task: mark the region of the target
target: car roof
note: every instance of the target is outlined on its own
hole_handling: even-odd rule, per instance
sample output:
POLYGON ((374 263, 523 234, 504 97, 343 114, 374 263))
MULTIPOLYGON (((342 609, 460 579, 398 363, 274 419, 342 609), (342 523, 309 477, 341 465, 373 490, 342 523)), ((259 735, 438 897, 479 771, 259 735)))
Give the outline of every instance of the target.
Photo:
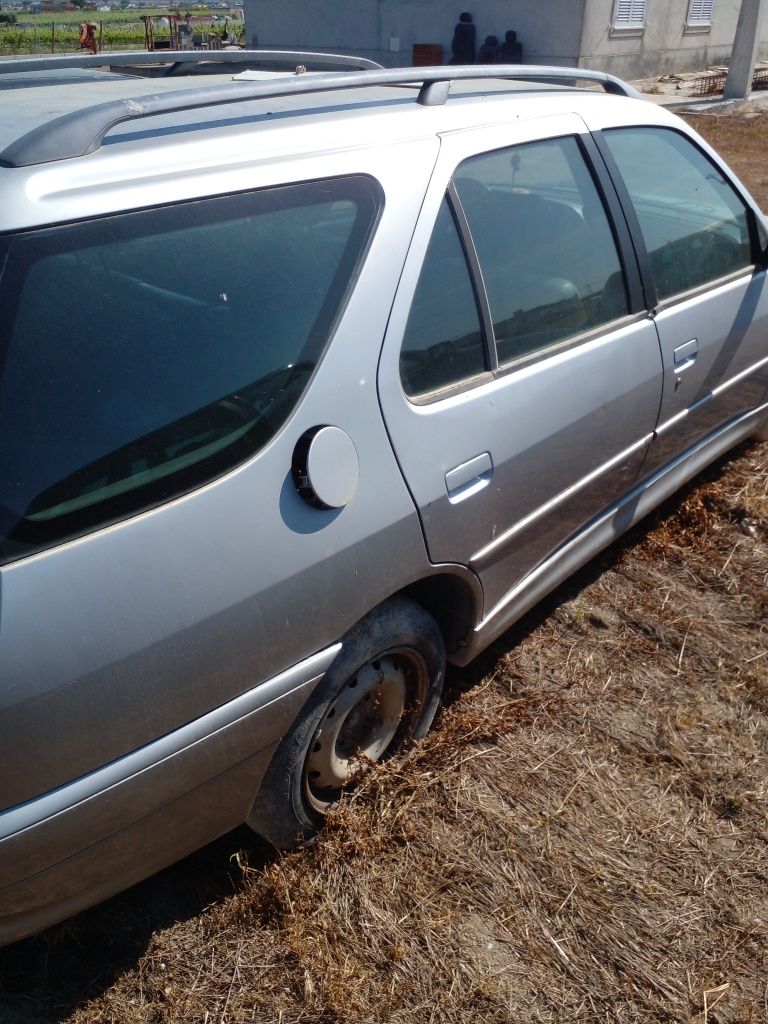
MULTIPOLYGON (((0 185, 6 197, 0 231, 59 221, 68 195, 81 197, 85 189, 125 182, 157 181, 160 174, 180 179, 225 166, 303 155, 311 157, 350 149, 383 148, 406 142, 431 139, 450 131, 554 114, 584 112, 599 104, 640 106, 630 86, 596 72, 526 66, 517 69, 449 68, 374 69, 314 74, 294 65, 291 71, 249 70, 245 74, 215 66, 206 75, 143 77, 135 61, 155 56, 133 54, 133 66, 121 66, 126 54, 112 59, 122 74, 115 77, 90 63, 99 74, 83 76, 70 66, 68 75, 55 75, 53 66, 41 82, 31 77, 23 93, 3 89, 3 80, 15 81, 33 73, 0 66, 0 185), (609 86, 617 95, 573 87, 576 78, 581 86, 609 86), (43 141, 43 159, 35 156, 39 135, 43 141), (82 141, 66 152, 78 131, 82 141), (497 77, 505 70, 513 72, 507 79, 497 77), (47 199, 56 196, 57 212, 47 199), (82 139, 96 139, 83 149, 82 139), (20 163, 12 158, 23 150, 20 163), (25 147, 34 153, 28 160, 25 147)), ((652 121, 661 119, 654 106, 652 121)))
MULTIPOLYGON (((328 102, 304 88, 298 103, 289 102, 299 86, 312 88, 312 71, 300 84, 296 79, 307 70, 306 65, 293 65, 289 71, 249 70, 232 76, 212 51, 209 66, 212 73, 202 79, 197 72, 183 78, 175 73, 183 62, 169 64, 170 76, 145 78, 144 74, 158 72, 157 54, 125 54, 109 58, 109 64, 124 73, 113 76, 91 63, 82 67, 90 58, 75 59, 69 67, 62 67, 63 59, 0 62, 0 163, 21 166, 4 152, 27 134, 62 117, 106 102, 139 100, 151 95, 159 101, 164 95, 171 104, 173 93, 198 91, 202 94, 233 80, 273 84, 276 93, 262 100, 242 85, 244 100, 252 114, 304 111, 307 116, 327 112, 328 102), (23 103, 14 102, 2 94, 24 88, 23 103), (137 66, 137 60, 155 58, 153 65, 137 66), (285 97, 276 95, 283 82, 285 97)), ((333 108, 366 109, 414 99, 406 74, 421 85, 421 75, 441 69, 369 69, 361 74, 338 73, 314 78, 334 91, 333 108), (365 85, 364 95, 357 90, 365 85)), ((472 70, 473 80, 461 83, 462 94, 485 94, 490 91, 527 92, 567 88, 570 79, 562 77, 567 70, 572 76, 603 78, 608 89, 630 93, 632 88, 608 76, 571 69, 538 69, 554 76, 546 85, 535 81, 499 81, 483 69, 443 69, 446 79, 472 70), (485 77, 475 82, 478 73, 485 77)), ((174 110, 170 119, 153 119, 155 128, 194 124, 201 128, 221 121, 221 113, 203 98, 191 120, 174 110)), ((248 64, 243 52, 224 51, 234 70, 248 64)), ((25 157, 23 165, 58 158, 54 147, 42 157, 25 157)), ((195 63, 200 57, 196 54, 189 67, 194 73, 206 68, 195 63)), ((443 106, 448 93, 447 80, 444 95, 429 101, 443 106)), ((518 73, 529 78, 536 68, 518 68, 518 73)), ((239 106, 238 98, 232 94, 227 102, 239 106)), ((131 134, 116 129, 111 135, 131 134)), ((76 154, 62 151, 59 158, 76 154)), ((238 109, 238 116, 243 116, 245 109, 238 109)))

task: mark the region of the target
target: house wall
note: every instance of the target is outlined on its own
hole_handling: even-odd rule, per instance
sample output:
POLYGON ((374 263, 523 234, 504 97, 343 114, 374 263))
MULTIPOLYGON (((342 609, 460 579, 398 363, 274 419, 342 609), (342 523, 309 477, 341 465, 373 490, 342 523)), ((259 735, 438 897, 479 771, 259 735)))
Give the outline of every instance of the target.
POLYGON ((411 64, 411 49, 414 43, 435 43, 443 45, 444 61, 449 59, 453 30, 462 9, 472 13, 479 47, 487 35, 494 34, 501 40, 506 30, 514 28, 523 47, 526 62, 574 66, 577 62, 585 0, 482 0, 474 3, 469 0, 314 0, 246 0, 246 38, 260 47, 324 50, 356 54, 374 59, 387 66, 406 66, 411 64), (398 40, 398 50, 390 49, 392 39, 398 40))
MULTIPOLYGON (((686 28, 689 0, 646 0, 646 28, 640 33, 631 30, 617 31, 612 28, 615 0, 586 0, 579 66, 604 70, 624 78, 635 79, 686 70, 706 69, 709 65, 721 63, 730 55, 742 0, 715 0, 712 23, 710 29, 686 28)), ((768 4, 763 4, 760 57, 768 57, 768 4)))
MULTIPOLYGON (((464 0, 311 0, 245 0, 246 36, 249 44, 264 48, 327 50, 369 57, 387 66, 409 66, 414 43, 437 43, 443 46, 444 63, 449 60, 452 31, 462 9, 472 12, 479 46, 489 33, 501 38, 508 28, 517 31, 527 63, 557 64, 601 69, 631 80, 675 71, 704 69, 729 57, 742 0, 715 0, 713 21, 710 29, 688 29, 686 23, 689 0, 647 0, 646 24, 643 31, 616 31, 613 27, 615 0, 464 0)), ((768 2, 763 5, 760 57, 768 59, 768 2)))

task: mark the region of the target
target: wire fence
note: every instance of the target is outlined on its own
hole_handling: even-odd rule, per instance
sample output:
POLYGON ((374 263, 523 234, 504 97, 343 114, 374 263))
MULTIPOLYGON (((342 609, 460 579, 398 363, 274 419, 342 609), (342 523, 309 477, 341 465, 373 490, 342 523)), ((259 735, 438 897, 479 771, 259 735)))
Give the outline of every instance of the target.
MULTIPOLYGON (((727 71, 708 72, 692 81, 691 90, 693 96, 709 96, 721 94, 724 90, 727 78, 727 71)), ((752 90, 768 90, 768 66, 755 69, 751 86, 752 90)))

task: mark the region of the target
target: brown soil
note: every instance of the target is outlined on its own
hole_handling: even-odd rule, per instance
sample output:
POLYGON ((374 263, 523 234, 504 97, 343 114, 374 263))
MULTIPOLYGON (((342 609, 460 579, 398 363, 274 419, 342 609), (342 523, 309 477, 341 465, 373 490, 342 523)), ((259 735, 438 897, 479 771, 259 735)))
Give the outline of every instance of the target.
MULTIPOLYGON (((242 829, 144 884, 43 935, 0 952, 1 1024, 245 1024, 466 1022, 759 1024, 768 1018, 768 444, 750 444, 719 463, 545 602, 467 671, 451 673, 447 705, 435 730, 407 762, 378 768, 344 803, 313 850, 274 858, 242 829)), ((753 117, 696 118, 696 127, 715 142, 767 206, 766 153, 768 113, 753 117)))
POLYGON ((768 210, 768 108, 763 105, 745 109, 741 114, 687 113, 686 119, 716 150, 723 154, 736 173, 746 185, 763 210, 768 210))

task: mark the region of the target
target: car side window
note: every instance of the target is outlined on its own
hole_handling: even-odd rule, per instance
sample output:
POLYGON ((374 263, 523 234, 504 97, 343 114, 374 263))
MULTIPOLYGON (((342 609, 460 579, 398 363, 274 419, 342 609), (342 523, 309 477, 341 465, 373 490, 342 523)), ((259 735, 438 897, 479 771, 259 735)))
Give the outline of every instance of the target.
POLYGON ((672 129, 649 127, 633 127, 605 130, 604 138, 623 178, 636 212, 649 255, 659 299, 663 300, 702 286, 752 265, 748 209, 720 171, 689 139, 672 129))
POLYGON ((443 200, 423 264, 409 315, 400 354, 400 375, 405 393, 411 397, 421 396, 462 382, 483 373, 487 369, 486 352, 477 303, 465 255, 448 201, 443 200))
POLYGON ((301 396, 333 330, 366 249, 380 207, 380 188, 366 176, 351 176, 199 201, 26 233, 0 241, 0 471, 0 564, 155 506, 212 479, 253 455, 280 429, 301 396))
POLYGON ((455 183, 477 252, 492 319, 499 362, 501 366, 626 316, 629 309, 624 273, 606 211, 575 137, 570 136, 520 145, 479 155, 462 163, 455 174, 455 183))

